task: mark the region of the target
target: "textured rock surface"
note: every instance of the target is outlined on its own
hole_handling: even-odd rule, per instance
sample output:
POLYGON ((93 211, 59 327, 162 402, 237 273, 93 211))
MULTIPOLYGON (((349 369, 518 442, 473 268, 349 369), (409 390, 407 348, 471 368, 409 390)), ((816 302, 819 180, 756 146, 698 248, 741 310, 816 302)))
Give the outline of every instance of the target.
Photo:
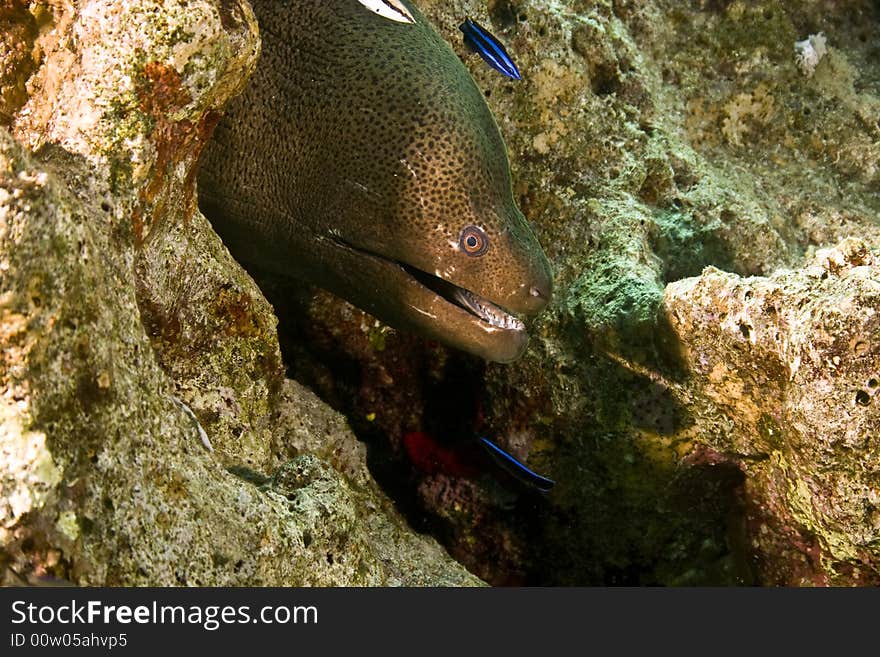
POLYGON ((27 98, 25 84, 35 65, 33 49, 37 30, 37 18, 28 11, 28 3, 24 0, 5 0, 0 6, 0 125, 6 125, 11 121, 13 113, 20 108, 27 98))
POLYGON ((880 259, 861 240, 849 239, 835 249, 821 250, 802 270, 779 272, 767 278, 744 278, 709 268, 701 276, 674 283, 666 287, 664 305, 669 324, 680 338, 684 363, 695 376, 686 389, 695 423, 688 432, 715 451, 702 457, 736 463, 746 474, 745 487, 749 535, 762 561, 761 568, 768 581, 781 584, 875 584, 880 576, 877 560, 880 530, 880 349, 875 345, 880 334, 880 259))
POLYGON ((88 1, 73 3, 8 3, 0 9, 4 43, 0 64, 0 119, 10 113, 12 134, 0 127, 0 539, 0 563, 6 583, 51 576, 82 584, 293 585, 480 584, 432 540, 414 534, 367 474, 364 451, 340 417, 298 384, 284 379, 272 311, 249 277, 233 262, 194 205, 193 166, 223 103, 241 86, 259 54, 256 26, 246 2, 88 1), (34 72, 23 86, 28 63, 20 53, 31 55, 34 72), (201 430, 211 438, 215 452, 202 447, 201 430))
MULTIPOLYGON (((768 276, 781 267, 799 271, 816 250, 855 235, 874 247, 880 245, 880 126, 880 76, 876 31, 880 18, 875 2, 716 1, 506 0, 420 3, 453 43, 486 93, 510 148, 517 199, 557 269, 553 306, 534 325, 528 356, 513 366, 484 365, 387 330, 322 294, 306 305, 308 321, 294 321, 285 347, 295 372, 345 413, 375 452, 390 444, 387 481, 408 481, 398 496, 412 505, 411 516, 432 527, 456 557, 490 582, 677 584, 877 581, 880 546, 872 542, 871 510, 799 512, 800 497, 775 495, 770 518, 755 522, 755 510, 773 496, 764 486, 778 481, 779 470, 715 454, 723 445, 756 443, 741 453, 764 453, 760 437, 715 409, 711 425, 705 416, 712 383, 681 361, 676 336, 661 310, 666 286, 713 266, 739 276, 768 276), (400 437, 409 430, 427 430, 448 444, 486 433, 559 483, 546 499, 497 485, 490 469, 480 481, 418 470, 408 463, 400 437), (464 48, 457 26, 467 14, 502 38, 525 77, 519 84, 504 79, 464 48), (827 52, 808 77, 798 65, 794 44, 820 32, 827 38, 827 52), (341 383, 339 373, 361 372, 360 385, 341 383)), ((797 462, 801 476, 815 468, 811 503, 835 505, 848 496, 831 490, 830 462, 857 488, 845 508, 870 501, 867 459, 859 450, 839 450, 833 458, 812 451, 797 462)), ((867 391, 867 380, 840 397, 836 413, 811 415, 811 435, 851 435, 867 429, 871 414, 853 414, 857 390, 867 391)), ((750 354, 729 350, 731 371, 750 363, 750 354)), ((794 391, 782 369, 772 386, 794 391)), ((852 327, 859 323, 852 308, 841 311, 852 327)), ((802 292, 824 297, 821 281, 802 292)), ((867 340, 867 360, 880 348, 867 340)))

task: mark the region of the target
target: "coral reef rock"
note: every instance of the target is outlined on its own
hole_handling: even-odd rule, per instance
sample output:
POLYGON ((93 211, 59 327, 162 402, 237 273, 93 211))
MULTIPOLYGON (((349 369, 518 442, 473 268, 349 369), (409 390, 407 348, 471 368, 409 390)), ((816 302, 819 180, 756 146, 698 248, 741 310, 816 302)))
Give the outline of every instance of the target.
POLYGON ((678 281, 665 288, 664 313, 680 343, 682 358, 693 379, 686 392, 694 424, 690 430, 695 440, 710 447, 713 458, 734 461, 746 474, 747 517, 765 578, 779 584, 876 584, 880 575, 877 552, 880 545, 880 287, 880 256, 860 240, 850 238, 834 249, 820 250, 803 269, 778 272, 768 277, 744 278, 709 268, 699 277, 678 281))
POLYGON ((259 55, 258 29, 247 2, 222 0, 34 2, 8 1, 0 9, 0 439, 0 564, 3 582, 16 584, 54 579, 92 585, 481 585, 432 539, 414 533, 369 476, 364 450, 340 416, 301 386, 284 378, 272 310, 253 282, 231 258, 195 206, 194 165, 224 103, 243 86, 259 55))

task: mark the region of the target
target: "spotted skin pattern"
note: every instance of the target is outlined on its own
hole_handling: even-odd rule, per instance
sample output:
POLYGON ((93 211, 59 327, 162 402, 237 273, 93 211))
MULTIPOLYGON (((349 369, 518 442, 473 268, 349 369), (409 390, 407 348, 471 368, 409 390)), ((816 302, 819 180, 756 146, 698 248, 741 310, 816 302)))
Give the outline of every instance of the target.
POLYGON ((507 362, 520 356, 528 340, 525 331, 494 326, 436 291, 458 285, 511 313, 533 316, 547 305, 552 286, 549 262, 513 199, 506 147, 485 100, 461 61, 411 2, 402 1, 416 19, 414 24, 395 22, 369 11, 357 0, 251 0, 262 31, 261 63, 244 93, 232 101, 202 159, 199 177, 200 207, 238 260, 317 284, 345 298, 385 322, 494 361, 507 362), (474 225, 487 235, 489 247, 477 258, 461 249, 462 232, 474 225))

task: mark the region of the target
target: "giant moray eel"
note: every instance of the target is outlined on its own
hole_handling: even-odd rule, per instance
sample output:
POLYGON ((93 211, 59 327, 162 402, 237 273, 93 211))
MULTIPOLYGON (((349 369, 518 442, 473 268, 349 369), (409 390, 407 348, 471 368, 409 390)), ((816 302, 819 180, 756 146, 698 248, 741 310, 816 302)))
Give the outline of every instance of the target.
POLYGON ((513 199, 506 147, 482 94, 460 60, 412 3, 405 0, 251 0, 262 32, 261 61, 245 92, 231 103, 201 161, 198 185, 201 208, 237 260, 322 286, 395 327, 410 330, 492 361, 509 362, 522 354, 528 337, 518 315, 534 315, 548 304, 552 286, 549 262, 513 199), (412 22, 389 19, 366 8, 376 3, 412 22))

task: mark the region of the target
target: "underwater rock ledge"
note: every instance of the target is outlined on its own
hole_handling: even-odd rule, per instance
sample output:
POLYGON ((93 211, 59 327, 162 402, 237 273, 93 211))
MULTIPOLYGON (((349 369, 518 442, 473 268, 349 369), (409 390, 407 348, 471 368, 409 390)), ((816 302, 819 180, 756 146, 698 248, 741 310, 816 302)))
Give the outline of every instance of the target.
POLYGON ((303 387, 284 378, 272 310, 250 278, 234 262, 196 208, 193 167, 224 103, 243 86, 259 55, 258 30, 248 3, 204 0, 172 2, 92 0, 74 3, 14 2, 0 17, 5 30, 0 55, 0 504, 0 564, 4 584, 60 579, 83 585, 481 585, 480 581, 451 559, 435 541, 412 531, 367 473, 364 451, 342 418, 303 387))
POLYGON ((880 342, 880 253, 852 237, 833 248, 820 250, 801 269, 779 271, 767 277, 745 278, 709 267, 701 276, 671 283, 664 292, 664 314, 677 338, 691 380, 682 392, 695 423, 689 430, 697 442, 711 448, 699 458, 734 463, 745 472, 746 517, 752 542, 769 584, 875 585, 880 577, 876 550, 880 540, 880 342))

